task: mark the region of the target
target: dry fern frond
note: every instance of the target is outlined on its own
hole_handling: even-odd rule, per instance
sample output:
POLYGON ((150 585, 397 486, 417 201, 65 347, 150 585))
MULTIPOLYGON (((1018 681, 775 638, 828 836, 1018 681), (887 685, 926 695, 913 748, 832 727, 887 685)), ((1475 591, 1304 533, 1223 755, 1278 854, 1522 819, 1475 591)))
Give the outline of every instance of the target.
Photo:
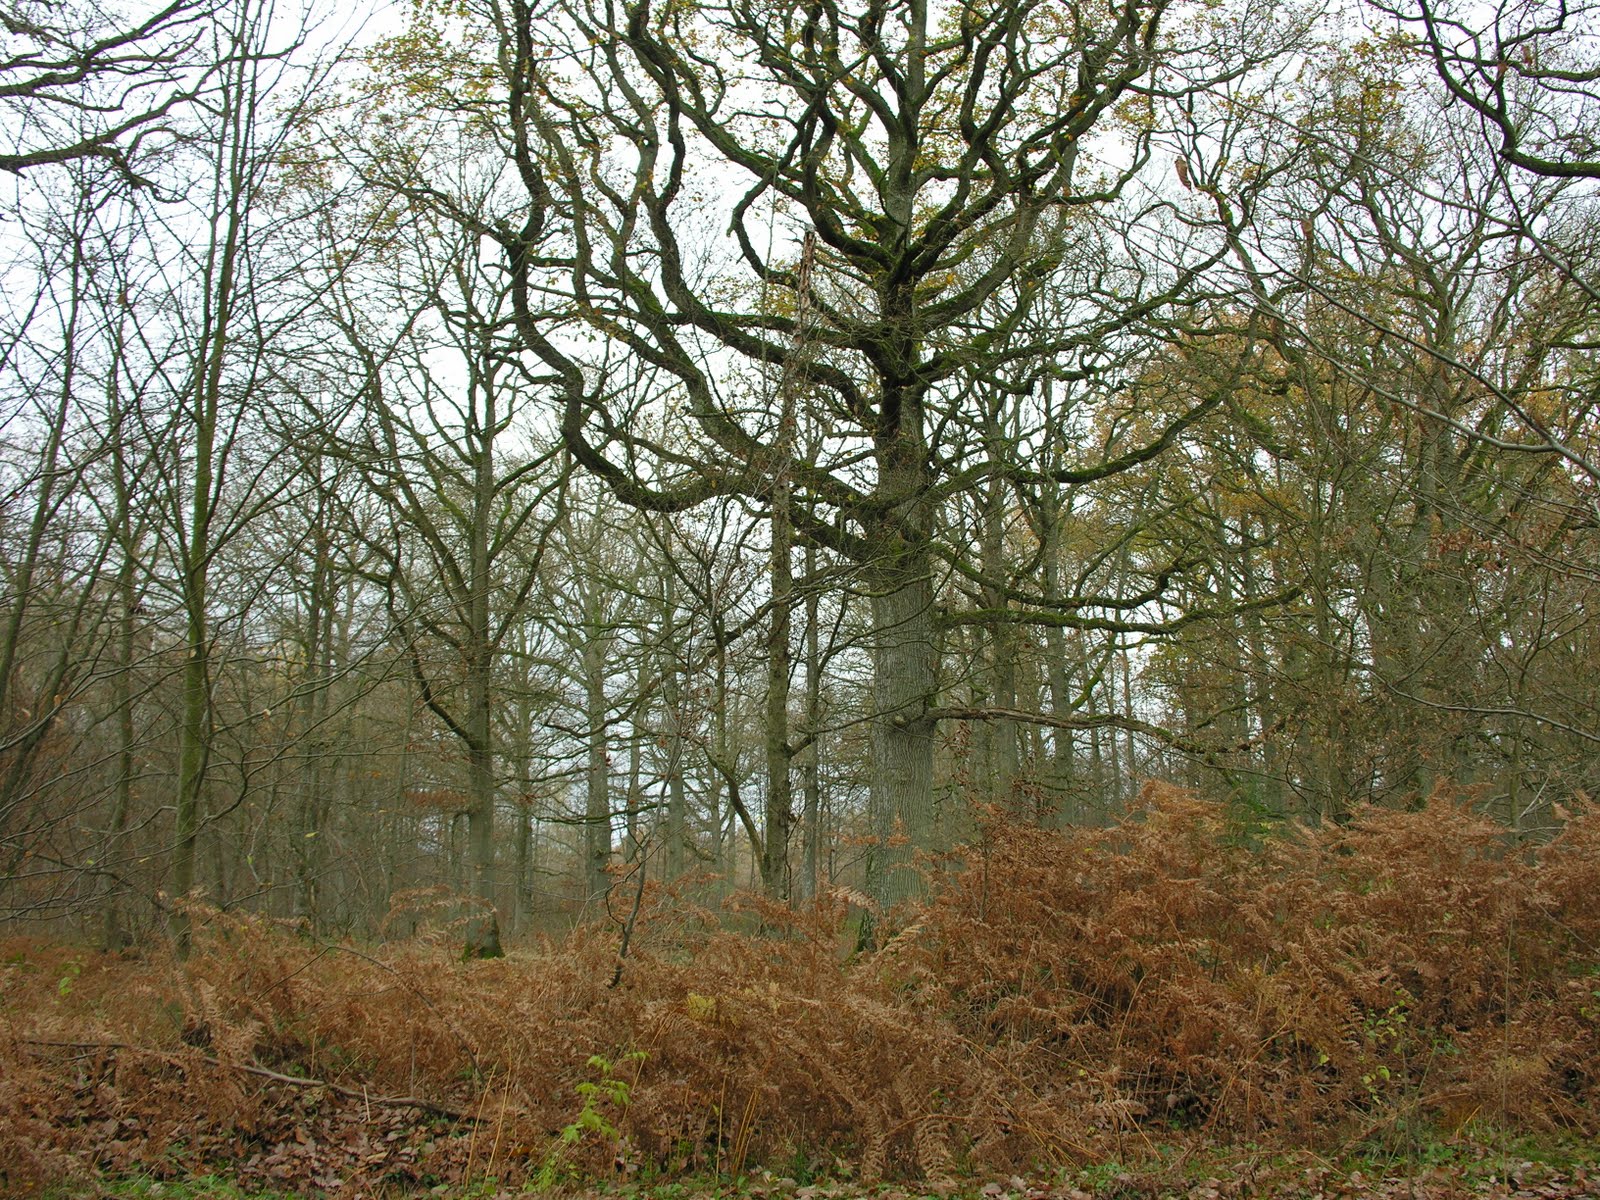
MULTIPOLYGON (((1255 851, 1231 840, 1220 810, 1169 786, 1150 786, 1132 818, 1117 828, 1067 833, 990 821, 982 849, 946 866, 934 898, 876 955, 850 958, 846 919, 857 897, 834 892, 807 914, 754 897, 698 906, 668 888, 647 888, 626 973, 614 989, 615 937, 590 927, 490 962, 463 963, 432 936, 371 948, 331 945, 250 917, 195 911, 195 952, 187 965, 86 955, 36 942, 12 942, 0 982, 0 1167, 7 1184, 160 1161, 167 1152, 249 1161, 301 1131, 319 1143, 359 1145, 374 1117, 341 1092, 321 1097, 246 1072, 251 1065, 476 1115, 493 1124, 494 1170, 513 1187, 535 1175, 599 1078, 620 1082, 565 1166, 597 1174, 644 1166, 665 1174, 811 1159, 852 1163, 860 1179, 1012 1171, 1138 1153, 1158 1140, 1248 1138, 1261 1146, 1334 1142, 1407 1119, 1595 1129, 1600 1103, 1600 815, 1579 812, 1552 844, 1531 853, 1441 795, 1420 813, 1362 812, 1347 827, 1296 831, 1255 851)), ((468 1122, 415 1145, 404 1127, 350 1158, 349 1172, 458 1172, 487 1153, 468 1122)), ((449 896, 427 894, 407 904, 447 906, 449 896)))

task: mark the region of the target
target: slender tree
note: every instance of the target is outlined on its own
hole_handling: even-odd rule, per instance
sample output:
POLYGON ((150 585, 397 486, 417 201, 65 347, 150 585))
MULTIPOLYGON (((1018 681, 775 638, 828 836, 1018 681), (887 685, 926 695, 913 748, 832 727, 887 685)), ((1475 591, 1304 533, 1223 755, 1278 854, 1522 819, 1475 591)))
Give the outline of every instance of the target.
MULTIPOLYGON (((718 494, 769 500, 780 479, 796 534, 857 563, 872 615, 876 848, 872 888, 887 905, 917 890, 911 849, 933 844, 934 732, 940 685, 934 595, 944 500, 1015 464, 961 462, 952 456, 947 430, 965 421, 961 378, 1006 366, 1019 402, 1045 377, 1095 371, 1098 349, 1167 314, 1219 252, 1179 244, 1165 246, 1170 269, 1127 273, 1111 283, 1099 266, 1076 259, 1085 244, 1075 232, 1108 211, 1149 159, 1148 125, 1134 119, 1117 127, 1127 143, 1123 169, 1091 174, 1083 150, 1120 102, 1209 73, 1201 54, 1177 43, 1197 30, 1165 29, 1168 5, 1135 1, 1104 9, 1019 2, 943 15, 922 4, 880 9, 839 4, 757 7, 518 3, 480 10, 492 60, 505 70, 498 96, 500 134, 515 158, 526 204, 519 215, 479 227, 505 247, 525 348, 555 375, 565 441, 580 465, 604 478, 629 504, 682 511, 718 494), (775 369, 798 339, 796 311, 814 313, 818 349, 802 370, 836 436, 818 460, 787 451, 780 413, 751 411, 722 387, 714 364, 731 354, 775 369), (646 405, 681 405, 691 415, 694 443, 686 451, 654 440, 618 396, 613 377, 584 358, 574 337, 556 332, 576 320, 628 354, 627 367, 661 377, 652 394, 627 393, 646 405), (697 231, 715 171, 744 181, 726 205, 737 254, 720 259, 697 231), (1078 294, 1067 322, 1029 327, 1042 282, 1074 276, 1078 294), (794 245, 809 230, 817 239, 814 279, 803 290, 794 245), (791 241, 769 253, 751 225, 775 220, 791 241), (568 248, 552 256, 543 242, 551 223, 559 222, 568 248), (765 306, 739 303, 739 294, 767 296, 765 306)), ((1116 457, 1090 454, 1061 477, 1095 478, 1160 452, 1207 401, 1116 457)), ((1258 37, 1235 48, 1234 73, 1265 45, 1258 37)))

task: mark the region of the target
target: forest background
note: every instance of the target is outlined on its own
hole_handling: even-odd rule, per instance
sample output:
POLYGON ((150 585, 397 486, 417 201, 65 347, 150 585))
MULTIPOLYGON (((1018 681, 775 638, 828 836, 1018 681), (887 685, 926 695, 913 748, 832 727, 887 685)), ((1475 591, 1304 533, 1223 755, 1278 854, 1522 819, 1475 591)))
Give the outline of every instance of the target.
MULTIPOLYGON (((1596 961, 1582 878, 1551 894, 1539 864, 1593 862, 1581 829, 1596 782, 1597 292, 1600 71, 1591 11, 1568 4, 1043 3, 420 3, 347 37, 311 12, 199 0, 139 13, 25 2, 4 7, 5 227, 0 356, 0 912, 14 932, 207 959, 219 935, 363 944, 423 934, 492 958, 509 942, 580 963, 599 944, 620 965, 653 922, 795 928, 881 963, 930 895, 993 932, 990 884, 1046 913, 1092 908, 1079 882, 1028 877, 1018 847, 1115 873, 1144 853, 1172 887, 1231 865, 1230 904, 1326 873, 1355 839, 1455 834, 1415 860, 1444 889, 1440 855, 1541 912, 1549 1046, 1594 1033, 1580 983, 1596 961), (1212 846, 1168 861, 1147 831, 1212 846)), ((839 1082, 871 1134, 851 1152, 867 1171, 940 1170, 955 1152, 921 1115, 885 1116, 839 1082)), ((1367 1045, 1394 1050, 1426 991, 1414 957, 1346 996, 1367 1045)), ((1287 1103, 1263 1081, 1191 1085, 1185 1073, 1105 1104, 1129 1104, 1223 1125, 1229 1102, 1287 1103)), ((173 1033, 284 1025, 205 1000, 184 979, 173 1033)), ((1515 920, 1499 909, 1477 933, 1506 950, 1484 1004, 1512 1028, 1515 920)), ((1592 1079, 1551 1049, 1540 1086, 1582 1109, 1592 1079)), ((1393 1064, 1349 1061, 1350 1106, 1371 1108, 1393 1064)), ((717 1001, 681 980, 676 1002, 704 1025, 717 1001)), ((1226 953, 1189 941, 1187 966, 1219 978, 1226 953)))

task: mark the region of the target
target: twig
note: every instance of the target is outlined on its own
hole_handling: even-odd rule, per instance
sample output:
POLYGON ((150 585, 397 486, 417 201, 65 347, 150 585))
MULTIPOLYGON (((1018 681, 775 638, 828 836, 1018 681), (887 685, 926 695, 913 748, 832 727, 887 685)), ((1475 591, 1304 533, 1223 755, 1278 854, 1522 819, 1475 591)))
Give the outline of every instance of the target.
POLYGON ((614 971, 607 988, 614 989, 620 984, 633 933, 641 910, 647 876, 648 850, 640 854, 636 867, 638 883, 631 910, 624 924, 614 971))
MULTIPOLYGON (((272 1081, 299 1087, 320 1088, 370 1104, 394 1108, 413 1108, 458 1121, 478 1123, 481 1118, 472 1113, 417 1096, 372 1096, 363 1090, 320 1079, 288 1075, 254 1064, 225 1062, 212 1056, 200 1055, 201 1062, 220 1069, 233 1069, 272 1081)), ((92 1042, 19 1039, 20 1044, 34 1047, 91 1050, 126 1051, 147 1055, 181 1065, 186 1061, 185 1057, 156 1049, 123 1042, 92 1042)))

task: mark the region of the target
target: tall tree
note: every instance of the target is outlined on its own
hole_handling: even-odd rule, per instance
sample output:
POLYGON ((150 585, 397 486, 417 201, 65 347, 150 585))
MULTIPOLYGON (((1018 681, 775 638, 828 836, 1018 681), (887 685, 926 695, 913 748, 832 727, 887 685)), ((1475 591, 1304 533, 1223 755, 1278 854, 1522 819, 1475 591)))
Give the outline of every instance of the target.
POLYGON ((108 564, 115 560, 115 535, 96 519, 95 465, 118 445, 115 432, 99 421, 107 381, 115 378, 114 342, 121 314, 102 281, 114 274, 119 242, 114 206, 103 194, 100 173, 80 166, 44 194, 56 201, 53 209, 27 206, 16 227, 20 252, 11 278, 36 285, 10 293, 3 315, 5 379, 0 464, 7 492, 0 506, 3 569, 0 573, 0 873, 21 885, 23 860, 37 857, 40 876, 53 879, 17 902, 28 905, 53 892, 80 865, 57 835, 64 824, 82 818, 82 797, 60 795, 44 766, 51 754, 64 751, 62 718, 83 700, 105 645, 115 601, 100 584, 108 564))
MULTIPOLYGON (((889 905, 919 890, 911 852, 936 839, 932 770, 940 684, 934 579, 944 501, 1017 464, 952 458, 949 431, 967 422, 962 377, 1006 367, 1015 404, 1049 376, 1095 373, 1099 348, 1166 318, 1219 253, 1132 223, 1101 231, 1167 266, 1121 272, 1076 258, 1090 241, 1079 232, 1110 212, 1150 156, 1149 124, 1134 113, 1151 90, 1185 90, 1218 73, 1238 73, 1273 47, 1264 26, 1232 28, 1229 65, 1204 61, 1218 25, 1169 20, 1167 0, 1091 5, 910 6, 555 3, 468 5, 470 29, 449 70, 474 59, 499 66, 497 90, 477 93, 516 164, 522 197, 476 228, 505 247, 524 347, 554 374, 565 440, 575 459, 638 507, 681 511, 720 493, 766 502, 781 478, 795 535, 853 560, 872 611, 874 892, 889 905), (815 314, 800 380, 824 408, 834 435, 815 459, 794 454, 777 413, 749 407, 723 382, 728 356, 776 368, 802 338, 796 313, 815 314), (1067 321, 1028 325, 1043 282, 1073 275, 1079 284, 1067 321), (661 404, 688 411, 690 444, 663 444, 640 415, 661 404), (796 245, 808 231, 818 240, 812 283, 802 290, 796 245), (716 227, 732 229, 732 257, 705 232, 704 210, 725 196, 716 227), (1113 124, 1123 148, 1092 162, 1084 147, 1113 124), (604 360, 582 352, 585 330, 608 339, 604 360), (617 389, 618 376, 643 372, 652 387, 617 389), (782 231, 777 243, 754 230, 757 222, 782 231), (546 240, 556 224, 564 231, 559 252, 546 240)), ((1096 478, 1160 452, 1211 400, 1109 460, 1090 447, 1061 477, 1096 478)))
POLYGON ((382 560, 392 619, 422 699, 464 750, 471 892, 482 909, 468 923, 468 953, 486 957, 501 953, 495 902, 495 814, 502 754, 497 719, 502 658, 540 578, 542 549, 558 515, 563 477, 556 454, 531 448, 518 427, 520 379, 504 353, 508 299, 460 235, 419 242, 390 264, 398 319, 389 323, 387 343, 379 342, 348 280, 340 286, 332 313, 361 369, 361 421, 333 433, 335 451, 355 466, 386 505, 393 527, 369 532, 369 543, 382 560), (455 380, 439 364, 449 354, 455 380))
MULTIPOLYGON (((175 897, 185 897, 196 884, 196 856, 212 747, 213 643, 216 615, 210 584, 219 553, 273 497, 251 487, 273 455, 259 453, 246 434, 270 378, 270 347, 296 312, 284 309, 270 291, 278 271, 296 272, 296 263, 273 255, 275 229, 262 204, 280 151, 314 84, 287 63, 270 7, 242 0, 209 27, 207 50, 220 71, 204 123, 183 141, 197 175, 178 210, 159 213, 160 253, 174 255, 163 264, 161 280, 178 312, 170 327, 140 330, 156 374, 170 390, 170 435, 175 457, 164 463, 163 536, 174 563, 174 586, 185 624, 182 696, 170 887, 175 897)), ((188 950, 189 922, 180 907, 174 911, 172 930, 180 950, 188 950)))

